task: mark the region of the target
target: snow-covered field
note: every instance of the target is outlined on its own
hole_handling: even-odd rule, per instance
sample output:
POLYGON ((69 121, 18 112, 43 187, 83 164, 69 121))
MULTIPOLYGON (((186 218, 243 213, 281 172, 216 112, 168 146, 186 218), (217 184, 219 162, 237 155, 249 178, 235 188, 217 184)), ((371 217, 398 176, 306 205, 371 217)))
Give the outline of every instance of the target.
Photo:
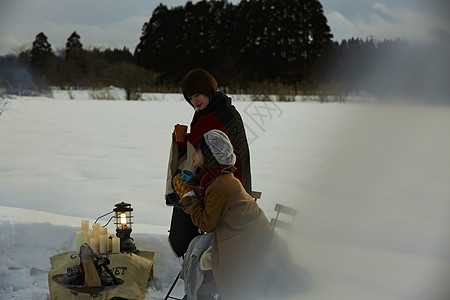
MULTIPOLYGON (((450 257, 450 107, 424 106, 298 102, 288 103, 238 101, 234 102, 246 124, 251 153, 253 188, 264 193, 259 203, 269 218, 274 216, 273 209, 277 202, 299 209, 294 232, 287 236, 295 261, 308 272, 312 282, 311 288, 293 299, 320 300, 336 299, 351 300, 449 300, 450 257)), ((60 93, 53 98, 21 98, 9 99, 8 109, 0 115, 0 299, 49 299, 47 273, 50 269, 49 256, 76 249, 75 232, 80 230, 81 219, 93 219, 112 210, 116 203, 123 201, 133 204, 135 225, 132 234, 140 250, 156 250, 155 274, 157 278, 148 288, 147 299, 163 299, 181 263, 172 253, 167 244, 167 233, 172 209, 165 206, 163 195, 170 138, 174 123, 189 123, 193 112, 179 94, 151 95, 152 101, 106 101, 83 99, 72 100, 60 93)), ((183 296, 182 282, 176 287, 175 295, 183 296)))

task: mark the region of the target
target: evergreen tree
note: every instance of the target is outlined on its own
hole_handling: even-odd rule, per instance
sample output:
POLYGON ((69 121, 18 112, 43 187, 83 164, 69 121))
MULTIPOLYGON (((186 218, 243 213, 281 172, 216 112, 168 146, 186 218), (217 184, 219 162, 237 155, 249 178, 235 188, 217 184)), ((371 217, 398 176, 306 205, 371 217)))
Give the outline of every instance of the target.
POLYGON ((74 31, 70 36, 67 41, 66 43, 66 47, 65 51, 66 57, 65 56, 66 61, 73 59, 78 59, 82 54, 83 50, 83 46, 80 40, 80 36, 74 31))
POLYGON ((304 24, 303 57, 305 60, 305 68, 306 76, 311 76, 314 71, 314 69, 324 54, 332 45, 331 39, 333 36, 329 27, 325 16, 324 15, 323 8, 319 0, 305 0, 304 11, 303 10, 304 24))
POLYGON ((43 71, 50 61, 54 56, 51 45, 48 41, 46 35, 42 32, 37 35, 32 47, 31 54, 31 64, 36 70, 43 71))
POLYGON ((314 63, 331 45, 331 34, 319 0, 251 0, 249 1, 241 1, 238 11, 240 15, 238 27, 242 32, 241 43, 242 49, 238 52, 242 53, 241 64, 247 64, 248 75, 257 74, 255 79, 270 78, 282 78, 291 82, 299 81, 309 77, 310 68, 314 63))
POLYGON ((162 4, 155 9, 149 22, 144 24, 141 39, 136 48, 135 55, 137 63, 142 66, 164 74, 167 79, 178 80, 189 69, 195 67, 203 67, 220 74, 227 73, 224 83, 236 80, 248 80, 279 79, 289 82, 295 82, 308 79, 317 61, 331 45, 331 34, 319 0, 242 0, 237 7, 223 0, 217 1, 202 0, 194 4, 189 0, 184 7, 168 8, 162 4))
MULTIPOLYGON (((155 71, 160 72, 164 70, 167 65, 168 61, 162 61, 163 56, 166 55, 165 51, 167 50, 171 53, 173 53, 175 49, 169 49, 169 31, 168 24, 170 27, 169 18, 170 12, 166 6, 161 4, 154 10, 149 22, 145 23, 142 30, 142 34, 140 41, 135 50, 135 57, 138 64, 146 68, 155 70, 155 71)), ((176 38, 176 36, 170 38, 172 39, 176 38)))
POLYGON ((49 82, 51 82, 52 78, 57 78, 58 74, 56 71, 56 66, 55 56, 52 49, 51 45, 48 41, 46 35, 42 32, 36 36, 34 43, 33 41, 32 49, 30 53, 30 62, 34 72, 34 81, 36 88, 39 93, 48 93, 50 89, 49 88, 49 82))
POLYGON ((76 89, 83 84, 83 80, 86 70, 86 66, 84 53, 83 46, 80 40, 80 36, 74 31, 67 40, 66 44, 65 55, 65 71, 67 84, 68 84, 76 89))
POLYGON ((108 63, 134 63, 134 58, 132 54, 127 47, 122 47, 124 48, 120 49, 115 48, 111 50, 112 49, 105 49, 104 51, 104 55, 108 63))

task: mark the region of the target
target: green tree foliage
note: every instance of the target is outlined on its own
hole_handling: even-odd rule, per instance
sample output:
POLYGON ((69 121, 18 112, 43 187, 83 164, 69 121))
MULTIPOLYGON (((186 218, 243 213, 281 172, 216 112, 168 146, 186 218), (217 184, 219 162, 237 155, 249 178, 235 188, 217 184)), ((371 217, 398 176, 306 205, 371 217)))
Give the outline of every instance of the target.
POLYGON ((401 93, 411 93, 419 84, 420 80, 416 78, 419 73, 415 72, 420 66, 419 62, 425 51, 417 51, 417 47, 401 39, 377 41, 371 38, 366 39, 352 38, 347 40, 343 40, 339 43, 335 42, 317 66, 316 73, 313 83, 316 86, 324 83, 335 86, 348 91, 365 91, 378 96, 402 96, 401 93), (415 71, 409 72, 404 69, 410 69, 415 71), (410 84, 414 82, 417 84, 410 84))
POLYGON ((31 54, 31 64, 36 70, 41 71, 44 69, 44 66, 48 65, 51 60, 54 56, 51 44, 47 41, 47 36, 42 32, 37 35, 32 47, 31 54))
POLYGON ((17 48, 17 56, 0 57, 0 89, 12 94, 27 95, 49 92, 49 86, 58 86, 62 88, 95 88, 113 85, 125 88, 130 98, 136 97, 137 93, 147 88, 152 81, 149 71, 135 65, 133 55, 128 48, 118 49, 84 49, 80 36, 74 31, 68 38, 64 50, 53 53, 52 48, 44 33, 39 33, 33 43, 33 48, 29 49, 24 46, 17 48), (136 84, 127 82, 124 78, 132 78, 132 72, 134 77, 136 84), (144 85, 142 78, 149 79, 144 85))
POLYGON ((243 80, 281 79, 292 82, 306 79, 315 63, 331 45, 331 34, 319 0, 243 0, 236 6, 224 1, 202 1, 193 4, 190 0, 184 7, 180 6, 170 9, 162 4, 155 9, 149 22, 144 24, 140 41, 135 50, 136 61, 139 65, 157 72, 164 72, 165 78, 176 80, 187 70, 194 67, 205 67, 213 72, 229 74, 221 82, 231 82, 234 77, 243 80))
POLYGON ((123 62, 134 63, 134 59, 133 55, 129 50, 127 47, 123 47, 123 49, 117 49, 117 48, 110 50, 112 49, 105 49, 102 54, 105 58, 108 63, 119 63, 123 62))
POLYGON ((35 40, 32 45, 32 48, 30 54, 30 63, 32 68, 34 72, 34 82, 37 90, 41 93, 47 93, 49 90, 49 81, 51 81, 51 77, 57 73, 55 73, 56 63, 55 56, 53 52, 51 44, 47 41, 47 36, 42 32, 37 35, 35 40))
POLYGON ((247 64, 247 77, 258 73, 256 79, 271 79, 280 78, 290 82, 301 81, 307 78, 314 64, 331 45, 331 33, 321 5, 317 0, 252 0, 241 2, 238 11, 238 23, 237 27, 241 32, 241 48, 238 53, 242 53, 240 64, 247 64))
POLYGON ((83 84, 83 79, 86 73, 86 56, 84 51, 83 46, 80 40, 80 36, 74 31, 67 40, 66 44, 65 53, 65 72, 67 83, 68 85, 77 88, 83 84))
POLYGON ((74 31, 67 40, 66 45, 65 53, 66 55, 66 61, 68 60, 75 59, 81 56, 83 50, 83 46, 80 40, 80 36, 74 31))

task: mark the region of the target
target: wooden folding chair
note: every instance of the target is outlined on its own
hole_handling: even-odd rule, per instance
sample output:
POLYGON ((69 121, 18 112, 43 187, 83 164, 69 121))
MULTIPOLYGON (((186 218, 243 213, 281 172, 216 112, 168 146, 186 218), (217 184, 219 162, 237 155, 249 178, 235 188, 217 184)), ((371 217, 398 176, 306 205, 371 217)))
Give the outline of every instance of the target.
POLYGON ((262 193, 263 192, 256 191, 252 191, 252 196, 255 201, 258 201, 256 200, 261 199, 262 193))
MULTIPOLYGON (((183 300, 180 298, 178 298, 171 296, 170 295, 172 291, 176 285, 177 281, 178 282, 181 272, 181 269, 178 274, 174 280, 169 290, 164 299, 165 300, 172 299, 179 300, 183 300)), ((184 255, 182 257, 184 260, 184 255)))
POLYGON ((271 218, 270 224, 272 228, 272 230, 275 230, 275 228, 279 228, 287 230, 291 230, 293 225, 293 223, 297 213, 297 210, 293 208, 277 203, 276 204, 274 209, 277 213, 275 218, 271 218), (279 219, 280 215, 281 214, 285 214, 291 217, 291 218, 290 222, 285 221, 279 219))

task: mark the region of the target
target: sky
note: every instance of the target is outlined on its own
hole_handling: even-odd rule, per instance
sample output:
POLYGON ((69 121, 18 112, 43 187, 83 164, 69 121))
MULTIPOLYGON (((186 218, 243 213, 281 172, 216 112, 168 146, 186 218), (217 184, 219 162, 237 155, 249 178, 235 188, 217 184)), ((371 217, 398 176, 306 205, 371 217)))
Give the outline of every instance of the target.
MULTIPOLYGON (((133 52, 141 35, 142 27, 150 18, 155 7, 160 3, 172 7, 186 4, 186 0, 163 0, 159 1, 147 0, 134 0, 130 1, 116 0, 0 0, 0 55, 15 54, 26 48, 30 48, 38 33, 44 32, 54 49, 64 49, 68 37, 75 31, 81 36, 81 41, 85 48, 92 47, 119 48, 127 47, 133 52)), ((429 41, 437 38, 450 40, 450 23, 447 14, 449 6, 445 0, 322 0, 321 2, 335 41, 339 41, 353 37, 383 39, 405 38, 409 40, 429 41)), ((241 0, 229 0, 229 2, 236 4, 241 0)))

